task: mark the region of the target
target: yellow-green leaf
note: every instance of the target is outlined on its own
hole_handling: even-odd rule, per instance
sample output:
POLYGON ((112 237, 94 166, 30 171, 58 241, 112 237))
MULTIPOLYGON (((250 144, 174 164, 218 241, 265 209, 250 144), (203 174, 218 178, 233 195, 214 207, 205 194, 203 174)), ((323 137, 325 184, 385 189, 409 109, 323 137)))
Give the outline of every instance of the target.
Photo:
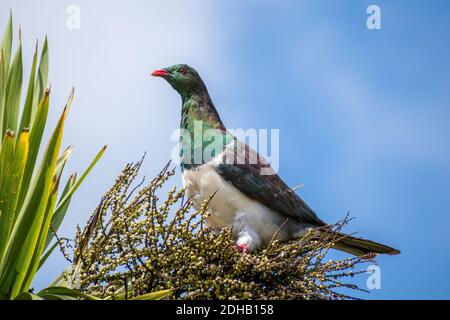
MULTIPOLYGON (((5 137, 1 146, 0 155, 0 180, 3 180, 5 178, 7 170, 9 166, 14 152, 15 142, 15 136, 13 132, 9 130, 5 133, 5 137)), ((0 190, 1 188, 1 183, 0 185, 0 190)))
POLYGON ((31 71, 29 80, 27 93, 25 102, 24 107, 22 113, 19 129, 30 128, 31 123, 31 119, 34 106, 33 104, 34 100, 35 81, 37 64, 38 52, 37 44, 36 44, 31 71))
POLYGON ((3 130, 4 132, 9 129, 15 132, 17 131, 18 123, 18 119, 20 107, 20 103, 22 87, 23 68, 22 63, 22 45, 19 41, 19 46, 16 53, 9 71, 6 84, 5 99, 5 103, 3 119, 3 130))
POLYGON ((58 214, 58 211, 61 210, 73 194, 78 188, 87 176, 104 153, 107 147, 106 144, 99 152, 91 163, 86 170, 76 182, 70 189, 67 193, 60 201, 57 206, 55 210, 55 215, 58 214))
POLYGON ((23 174, 28 153, 29 141, 29 135, 27 130, 24 130, 20 135, 16 145, 15 150, 5 175, 0 181, 1 186, 0 189, 0 210, 3 214, 0 220, 0 259, 2 256, 5 248, 16 218, 16 207, 22 180, 23 174))
POLYGON ((20 300, 24 301, 31 300, 45 300, 45 299, 37 295, 27 292, 22 292, 22 293, 15 297, 14 300, 20 300))
POLYGON ((5 102, 6 78, 7 80, 7 68, 5 64, 4 53, 3 55, 3 50, 0 50, 0 145, 2 142, 2 137, 4 116, 5 102))
MULTIPOLYGON (((52 217, 51 226, 52 230, 53 231, 48 234, 44 249, 45 250, 47 249, 50 244, 53 237, 53 232, 58 232, 60 226, 67 212, 68 208, 69 207, 71 198, 69 198, 67 202, 61 207, 61 209, 54 213, 52 217)), ((73 186, 75 183, 77 179, 76 178, 76 173, 75 173, 70 176, 68 181, 65 186, 61 195, 61 199, 65 197, 65 196, 73 186)))
POLYGON ((32 128, 30 132, 30 136, 29 140, 30 142, 29 153, 25 169, 22 186, 19 197, 18 206, 19 210, 22 206, 24 201, 27 194, 29 190, 29 186, 34 172, 36 160, 38 155, 41 143, 42 138, 44 131, 48 113, 49 107, 50 89, 48 89, 45 94, 42 98, 40 103, 38 109, 32 128))
POLYGON ((40 229, 37 239, 35 247, 32 253, 32 258, 28 269, 25 274, 25 278, 22 284, 20 291, 27 291, 29 288, 36 272, 37 272, 40 262, 41 257, 44 250, 45 241, 49 232, 50 223, 52 215, 57 198, 60 179, 60 175, 53 177, 51 190, 40 229))
POLYGON ((90 300, 102 300, 102 299, 89 295, 85 294, 78 290, 72 289, 65 287, 49 287, 39 292, 38 295, 52 294, 53 295, 61 295, 90 300))
POLYGON ((33 123, 36 112, 36 108, 38 104, 41 100, 47 87, 48 75, 49 64, 48 41, 46 36, 44 43, 41 54, 39 66, 36 80, 34 88, 34 95, 32 107, 31 118, 30 123, 33 123))
POLYGON ((169 290, 163 290, 146 294, 132 298, 131 300, 160 300, 166 297, 172 293, 174 291, 171 289, 167 289, 169 290))
POLYGON ((0 47, 0 50, 2 50, 4 55, 5 65, 9 67, 11 55, 12 47, 13 28, 12 15, 11 10, 10 12, 9 19, 4 33, 0 47))
MULTIPOLYGON (((65 108, 53 133, 47 146, 43 159, 36 175, 30 185, 32 192, 28 193, 19 214, 17 223, 14 228, 3 259, 0 265, 0 295, 8 295, 12 298, 18 295, 20 292, 32 259, 37 248, 37 244, 42 226, 46 222, 45 215, 51 190, 63 132, 64 125, 67 113, 67 109, 65 108)), ((43 252, 37 252, 39 258, 43 252)))

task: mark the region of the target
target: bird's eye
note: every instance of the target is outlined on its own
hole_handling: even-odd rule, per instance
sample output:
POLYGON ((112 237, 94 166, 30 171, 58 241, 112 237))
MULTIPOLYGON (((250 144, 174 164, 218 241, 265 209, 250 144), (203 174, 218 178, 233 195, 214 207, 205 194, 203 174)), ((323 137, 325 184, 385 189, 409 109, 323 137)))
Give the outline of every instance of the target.
POLYGON ((188 72, 187 71, 186 68, 183 67, 179 69, 179 72, 184 75, 188 72))

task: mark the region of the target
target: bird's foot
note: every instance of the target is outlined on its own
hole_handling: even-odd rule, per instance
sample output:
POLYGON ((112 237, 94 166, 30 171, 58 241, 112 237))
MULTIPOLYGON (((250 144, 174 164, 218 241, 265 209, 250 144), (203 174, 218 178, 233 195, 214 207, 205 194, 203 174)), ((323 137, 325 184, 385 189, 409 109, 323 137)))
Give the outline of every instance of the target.
POLYGON ((236 244, 237 249, 241 252, 244 253, 252 252, 253 251, 258 247, 259 239, 258 235, 252 229, 248 228, 247 228, 238 233, 236 244))
POLYGON ((237 244, 236 246, 239 251, 243 253, 247 253, 249 248, 247 247, 249 247, 248 244, 237 244))

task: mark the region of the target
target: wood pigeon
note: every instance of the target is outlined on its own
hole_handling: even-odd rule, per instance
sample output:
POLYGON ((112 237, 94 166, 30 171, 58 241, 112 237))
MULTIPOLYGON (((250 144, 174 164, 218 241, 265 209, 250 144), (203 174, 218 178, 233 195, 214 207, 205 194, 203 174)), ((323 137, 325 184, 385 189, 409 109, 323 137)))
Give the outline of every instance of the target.
MULTIPOLYGON (((230 227, 236 240, 237 247, 244 252, 253 251, 267 244, 275 237, 282 241, 294 239, 304 236, 310 230, 316 230, 320 233, 325 232, 333 232, 299 196, 290 188, 283 181, 271 168, 269 163, 248 145, 234 137, 225 127, 209 95, 207 88, 198 73, 188 65, 181 64, 154 71, 151 75, 164 78, 182 97, 180 136, 180 152, 183 181, 187 196, 191 198, 197 211, 213 194, 209 207, 211 214, 207 219, 209 224, 214 228, 230 227), (200 134, 201 139, 194 138, 200 134)), ((396 249, 369 240, 335 233, 338 239, 334 248, 355 255, 384 253, 392 255, 401 253, 396 249)))

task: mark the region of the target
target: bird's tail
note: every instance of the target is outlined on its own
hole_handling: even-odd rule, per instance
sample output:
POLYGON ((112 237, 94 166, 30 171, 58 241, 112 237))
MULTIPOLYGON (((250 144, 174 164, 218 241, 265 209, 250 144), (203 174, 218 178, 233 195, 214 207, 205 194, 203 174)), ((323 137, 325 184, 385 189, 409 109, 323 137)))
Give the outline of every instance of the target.
POLYGON ((400 251, 391 247, 369 240, 355 237, 334 231, 330 230, 319 230, 325 237, 331 237, 337 240, 333 248, 353 255, 358 256, 369 254, 382 254, 395 255, 400 254, 400 251))

